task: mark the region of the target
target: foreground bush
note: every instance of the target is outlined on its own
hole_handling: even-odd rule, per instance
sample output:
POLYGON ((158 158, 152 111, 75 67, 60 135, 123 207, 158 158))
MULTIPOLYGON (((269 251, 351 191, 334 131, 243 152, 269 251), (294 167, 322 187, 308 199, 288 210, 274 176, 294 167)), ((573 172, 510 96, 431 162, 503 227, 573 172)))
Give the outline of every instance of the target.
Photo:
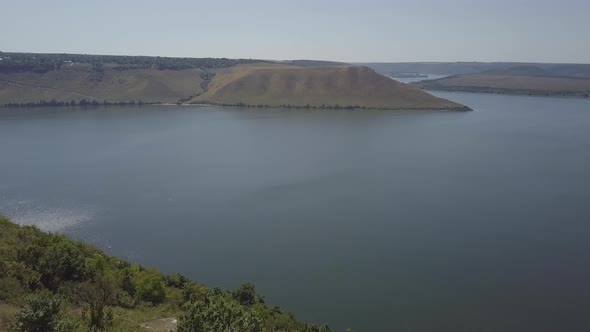
POLYGON ((195 302, 188 304, 185 312, 180 318, 178 328, 178 332, 189 332, 198 331, 207 332, 230 331, 257 332, 262 330, 262 319, 250 310, 242 306, 237 302, 226 299, 221 295, 208 297, 204 302, 195 302))
POLYGON ((264 331, 331 332, 329 328, 306 324, 297 320, 290 314, 282 311, 279 307, 267 305, 251 284, 244 284, 234 291, 215 289, 211 290, 180 275, 165 276, 156 270, 129 263, 105 254, 97 248, 59 235, 46 234, 33 227, 16 225, 0 216, 0 302, 20 307, 14 318, 12 328, 16 331, 42 332, 111 331, 136 331, 141 323, 152 318, 177 317, 179 331, 222 331, 245 332, 264 331))
POLYGON ((15 319, 14 330, 25 332, 49 332, 56 331, 60 317, 61 305, 61 301, 58 297, 48 293, 42 293, 29 296, 26 300, 23 306, 16 314, 15 319))

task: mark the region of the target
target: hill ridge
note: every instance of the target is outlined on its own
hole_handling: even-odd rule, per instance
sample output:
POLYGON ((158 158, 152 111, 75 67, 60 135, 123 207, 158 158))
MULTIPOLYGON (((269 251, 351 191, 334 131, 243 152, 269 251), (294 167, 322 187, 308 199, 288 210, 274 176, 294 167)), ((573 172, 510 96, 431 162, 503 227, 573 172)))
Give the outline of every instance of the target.
POLYGON ((0 53, 4 57, 0 64, 0 106, 59 106, 109 104, 205 104, 247 106, 313 108, 415 109, 454 110, 468 110, 465 106, 431 95, 414 87, 390 79, 369 68, 336 62, 308 60, 293 60, 285 62, 199 58, 174 58, 111 56, 59 54, 0 53))
POLYGON ((370 68, 358 66, 300 67, 298 66, 236 66, 219 72, 209 85, 208 90, 192 99, 189 103, 205 103, 219 105, 278 107, 339 108, 398 109, 447 109, 452 110, 465 109, 465 106, 435 97, 416 88, 390 79, 377 73, 370 68))

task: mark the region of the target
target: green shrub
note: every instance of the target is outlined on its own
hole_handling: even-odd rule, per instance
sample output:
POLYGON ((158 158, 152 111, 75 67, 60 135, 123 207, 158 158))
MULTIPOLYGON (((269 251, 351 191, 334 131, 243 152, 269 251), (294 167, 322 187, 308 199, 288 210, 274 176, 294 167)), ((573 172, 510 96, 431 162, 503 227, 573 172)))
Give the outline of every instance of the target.
POLYGON ((23 307, 16 313, 15 318, 14 329, 17 331, 30 332, 50 332, 55 331, 60 318, 61 304, 61 299, 47 292, 37 294, 33 294, 27 298, 23 307))
POLYGON ((85 270, 83 249, 82 245, 76 242, 67 240, 66 238, 60 236, 56 236, 52 238, 40 237, 23 249, 18 254, 19 260, 31 267, 40 275, 40 281, 42 285, 51 290, 56 290, 61 283, 69 281, 80 281, 84 279, 85 270))
POLYGON ((121 289, 130 296, 135 296, 136 292, 136 288, 134 282, 133 284, 132 276, 132 272, 128 269, 124 269, 122 274, 121 281, 121 289))
POLYGON ((141 275, 137 283, 137 291, 141 300, 144 301, 150 302, 153 304, 157 304, 161 303, 165 300, 166 296, 166 292, 163 279, 160 274, 154 271, 145 270, 141 275))
POLYGON ((83 315, 86 321, 88 329, 92 331, 102 331, 112 326, 113 320, 113 314, 109 306, 116 304, 117 296, 117 292, 112 279, 105 276, 99 276, 96 280, 84 282, 76 285, 73 290, 75 298, 84 305, 83 315))
POLYGON ((199 301, 204 302, 206 298, 209 291, 204 285, 199 284, 191 282, 187 282, 184 286, 183 291, 183 300, 186 302, 192 302, 199 301))
POLYGON ((176 274, 169 275, 165 277, 166 281, 166 286, 168 287, 172 287, 182 289, 184 285, 184 283, 188 281, 184 276, 178 273, 174 273, 176 274))
POLYGON ((254 285, 249 283, 242 283, 238 289, 232 292, 233 298, 241 304, 249 306, 254 304, 258 302, 262 302, 262 299, 257 296, 254 285))
POLYGON ((313 324, 309 325, 307 325, 306 328, 305 332, 331 332, 332 330, 326 325, 320 326, 313 324))
POLYGON ((16 278, 9 276, 5 277, 0 277, 0 301, 8 301, 8 300, 21 298, 25 293, 25 289, 21 285, 19 281, 16 278))
POLYGON ((57 322, 55 326, 55 332, 73 332, 78 331, 80 330, 80 326, 79 322, 76 321, 71 319, 65 318, 60 318, 57 322))
POLYGON ((231 331, 250 332, 257 332, 262 330, 262 322, 260 318, 251 311, 242 306, 234 300, 218 296, 208 297, 207 302, 195 302, 188 304, 185 313, 180 317, 178 325, 178 332, 191 332, 195 331, 206 332, 231 331))
POLYGON ((37 290, 42 288, 41 278, 41 274, 30 266, 22 262, 12 262, 7 265, 8 272, 7 270, 8 275, 14 278, 19 281, 22 286, 31 290, 37 290))

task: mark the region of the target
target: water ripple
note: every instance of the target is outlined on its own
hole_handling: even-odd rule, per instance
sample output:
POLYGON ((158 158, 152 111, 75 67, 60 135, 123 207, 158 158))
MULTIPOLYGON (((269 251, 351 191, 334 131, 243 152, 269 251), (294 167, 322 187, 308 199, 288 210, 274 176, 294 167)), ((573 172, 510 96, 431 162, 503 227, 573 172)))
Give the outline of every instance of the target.
POLYGON ((46 232, 58 233, 62 233, 76 229, 92 221, 94 213, 93 208, 89 207, 84 209, 59 206, 52 205, 45 202, 33 200, 10 200, 6 201, 0 201, 0 214, 7 216, 14 222, 21 225, 33 225, 46 232))

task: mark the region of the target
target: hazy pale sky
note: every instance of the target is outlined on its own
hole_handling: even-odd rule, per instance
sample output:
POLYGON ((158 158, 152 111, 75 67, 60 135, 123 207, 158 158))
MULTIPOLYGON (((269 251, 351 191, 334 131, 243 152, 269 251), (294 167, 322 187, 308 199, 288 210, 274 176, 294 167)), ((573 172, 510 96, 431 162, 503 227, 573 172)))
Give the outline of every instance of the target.
POLYGON ((590 63, 590 0, 471 0, 376 0, 354 1, 288 0, 213 1, 165 0, 96 1, 84 0, 0 0, 0 50, 5 51, 211 57, 282 59, 317 59, 355 62, 382 61, 509 61, 590 63))

